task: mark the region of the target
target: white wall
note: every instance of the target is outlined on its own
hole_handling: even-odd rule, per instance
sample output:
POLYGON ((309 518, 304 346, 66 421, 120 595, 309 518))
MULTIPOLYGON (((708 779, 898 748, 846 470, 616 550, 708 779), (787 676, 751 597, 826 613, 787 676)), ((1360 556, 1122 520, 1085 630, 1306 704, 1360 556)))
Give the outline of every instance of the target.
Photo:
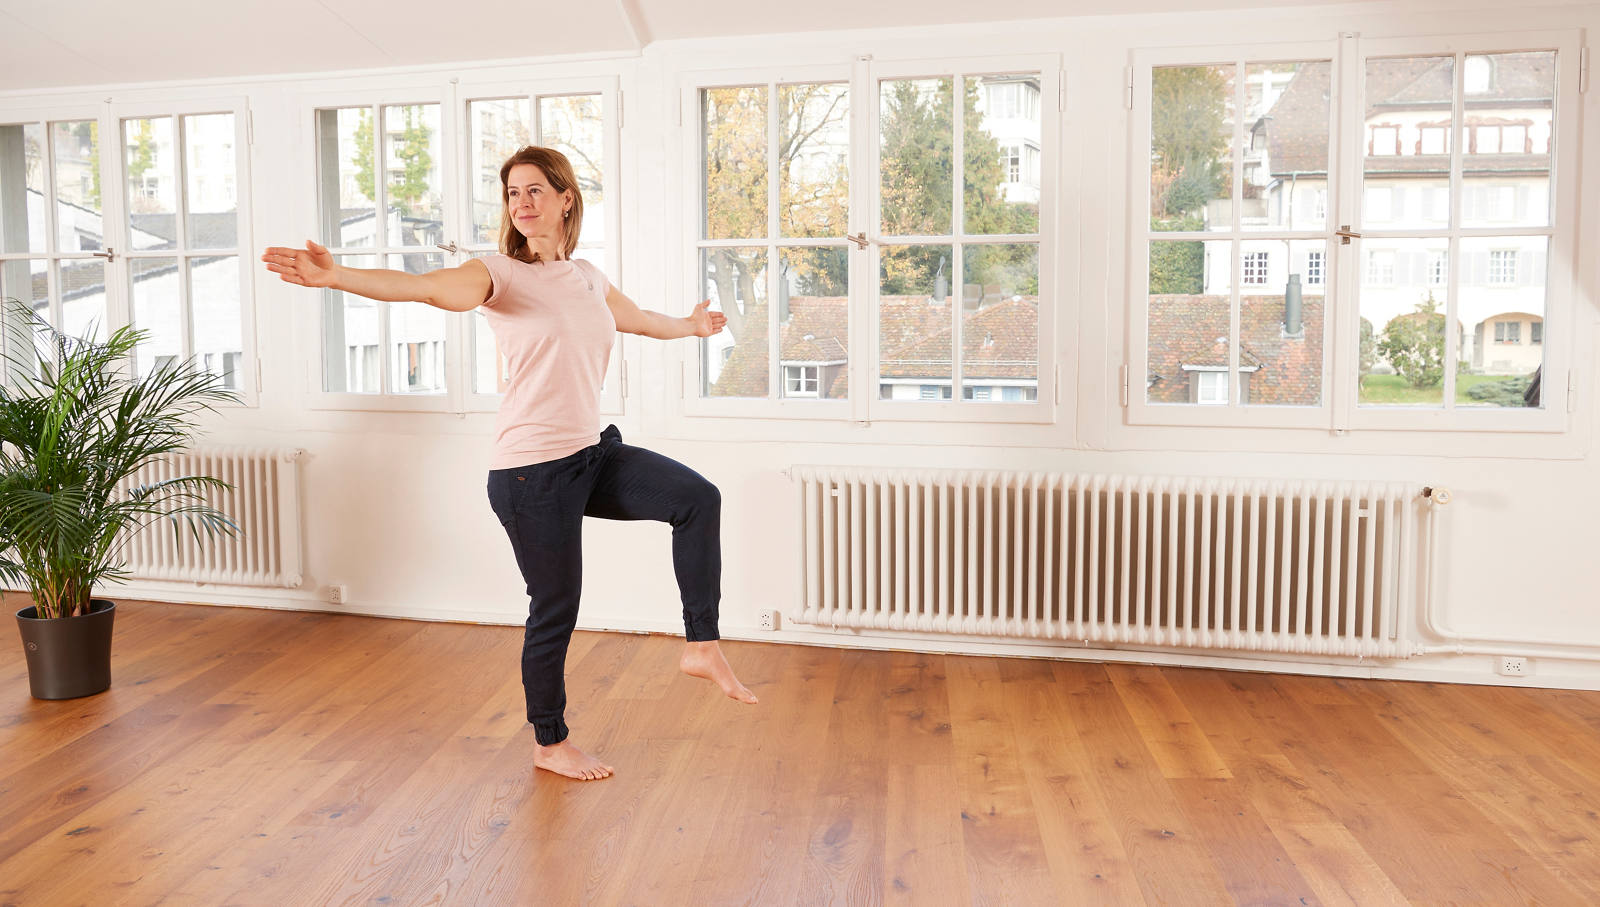
MULTIPOLYGON (((861 53, 881 59, 1059 53, 1066 78, 1067 108, 1055 158, 1060 189, 1053 254, 1061 302, 1056 322, 1064 398, 1056 425, 994 427, 991 446, 971 446, 960 425, 803 425, 688 417, 681 412, 682 369, 694 348, 626 338, 630 396, 619 424, 626 438, 680 458, 715 481, 724 492, 724 634, 864 646, 1063 655, 1497 683, 1487 655, 1429 655, 1402 662, 1146 654, 932 637, 888 637, 793 627, 762 636, 755 629, 758 610, 796 605, 792 490, 780 470, 796 462, 1412 480, 1451 487, 1457 497, 1445 513, 1435 605, 1452 628, 1509 654, 1539 653, 1530 683, 1599 688, 1600 631, 1593 515, 1600 510, 1600 477, 1591 444, 1598 399, 1592 355, 1600 337, 1594 257, 1579 262, 1573 354, 1577 405, 1567 433, 1536 435, 1189 428, 1127 425, 1115 392, 1127 335, 1128 113, 1122 102, 1124 71, 1133 48, 1269 41, 1331 40, 1346 30, 1369 36, 1600 26, 1594 6, 1505 11, 1438 4, 1372 11, 1344 8, 1107 18, 654 44, 636 59, 563 61, 507 70, 506 75, 620 74, 628 113, 622 136, 622 286, 645 306, 681 314, 690 237, 682 236, 683 206, 694 203, 677 124, 679 75, 709 68, 848 63, 861 53), (1517 639, 1565 640, 1574 659, 1558 659, 1517 639)), ((318 299, 260 271, 255 285, 256 326, 263 376, 259 407, 230 412, 214 426, 215 441, 304 446, 305 588, 283 591, 147 584, 127 591, 137 597, 326 609, 321 592, 331 583, 347 585, 353 613, 520 624, 526 602, 509 547, 483 496, 491 416, 313 411, 307 405, 315 380, 318 299)), ((313 230, 310 115, 297 107, 296 91, 390 84, 394 75, 367 75, 195 86, 112 87, 120 97, 144 93, 248 94, 253 115, 252 179, 255 246, 296 241, 313 230)), ((680 631, 666 526, 589 522, 587 584, 580 626, 680 631)), ((1583 171, 1600 175, 1594 91, 1584 97, 1583 171)), ((1581 227, 1595 224, 1598 179, 1582 180, 1581 227)), ((1546 396, 1559 406, 1563 388, 1549 388, 1546 396)), ((101 98, 99 90, 60 99, 101 98)))

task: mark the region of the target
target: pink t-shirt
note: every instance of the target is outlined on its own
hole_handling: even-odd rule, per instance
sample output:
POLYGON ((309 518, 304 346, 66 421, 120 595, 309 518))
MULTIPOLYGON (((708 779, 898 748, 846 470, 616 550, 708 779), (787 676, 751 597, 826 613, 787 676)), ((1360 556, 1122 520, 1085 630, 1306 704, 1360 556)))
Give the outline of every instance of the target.
POLYGON ((492 291, 481 307, 509 369, 509 380, 496 420, 491 469, 512 468, 562 458, 599 442, 599 397, 617 327, 605 300, 610 285, 597 267, 585 261, 524 262, 498 254, 481 258, 492 278, 492 291))

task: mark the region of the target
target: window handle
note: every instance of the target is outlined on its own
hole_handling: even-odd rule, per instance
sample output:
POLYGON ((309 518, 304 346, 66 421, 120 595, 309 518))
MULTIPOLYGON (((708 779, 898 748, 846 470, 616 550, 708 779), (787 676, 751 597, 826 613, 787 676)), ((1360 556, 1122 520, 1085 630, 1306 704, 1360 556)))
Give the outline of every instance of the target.
POLYGON ((437 243, 436 246, 440 249, 450 253, 456 253, 460 251, 453 241, 448 243, 437 243))
POLYGON ((846 239, 856 244, 858 249, 866 249, 868 242, 864 231, 853 235, 847 235, 846 239))
POLYGON ((1336 235, 1340 237, 1341 245, 1349 245, 1351 238, 1361 238, 1361 233, 1350 231, 1350 225, 1344 224, 1336 231, 1336 235))
POLYGON ((116 257, 115 252, 113 247, 108 247, 103 251, 96 251, 92 252, 92 256, 104 258, 108 262, 114 261, 116 257))

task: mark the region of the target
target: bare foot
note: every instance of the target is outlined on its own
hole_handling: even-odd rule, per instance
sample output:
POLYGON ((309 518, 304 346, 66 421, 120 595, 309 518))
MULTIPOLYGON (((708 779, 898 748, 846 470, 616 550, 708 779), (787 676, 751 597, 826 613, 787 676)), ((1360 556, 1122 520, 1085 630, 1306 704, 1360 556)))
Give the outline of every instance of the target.
POLYGON ((688 675, 713 680, 729 697, 748 704, 757 704, 757 697, 738 680, 723 654, 717 641, 687 642, 680 663, 680 669, 688 675))
POLYGON ((537 745, 534 755, 534 763, 537 768, 579 780, 597 780, 612 776, 613 769, 581 751, 566 740, 549 746, 537 745))

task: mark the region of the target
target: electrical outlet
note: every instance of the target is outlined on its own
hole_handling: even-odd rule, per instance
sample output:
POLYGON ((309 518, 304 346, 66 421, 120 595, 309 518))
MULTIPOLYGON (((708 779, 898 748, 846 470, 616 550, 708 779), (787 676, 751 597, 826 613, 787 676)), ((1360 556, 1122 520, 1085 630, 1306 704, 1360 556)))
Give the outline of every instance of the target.
POLYGON ((347 603, 349 599, 347 587, 341 584, 336 584, 328 587, 327 599, 329 603, 336 604, 340 604, 347 603))
POLYGON ((1501 675, 1515 677, 1526 676, 1532 673, 1528 659, 1520 656, 1499 656, 1496 666, 1496 672, 1501 675))
POLYGON ((780 620, 779 612, 775 610, 764 610, 759 613, 758 622, 759 629, 765 631, 775 631, 778 629, 780 620))

